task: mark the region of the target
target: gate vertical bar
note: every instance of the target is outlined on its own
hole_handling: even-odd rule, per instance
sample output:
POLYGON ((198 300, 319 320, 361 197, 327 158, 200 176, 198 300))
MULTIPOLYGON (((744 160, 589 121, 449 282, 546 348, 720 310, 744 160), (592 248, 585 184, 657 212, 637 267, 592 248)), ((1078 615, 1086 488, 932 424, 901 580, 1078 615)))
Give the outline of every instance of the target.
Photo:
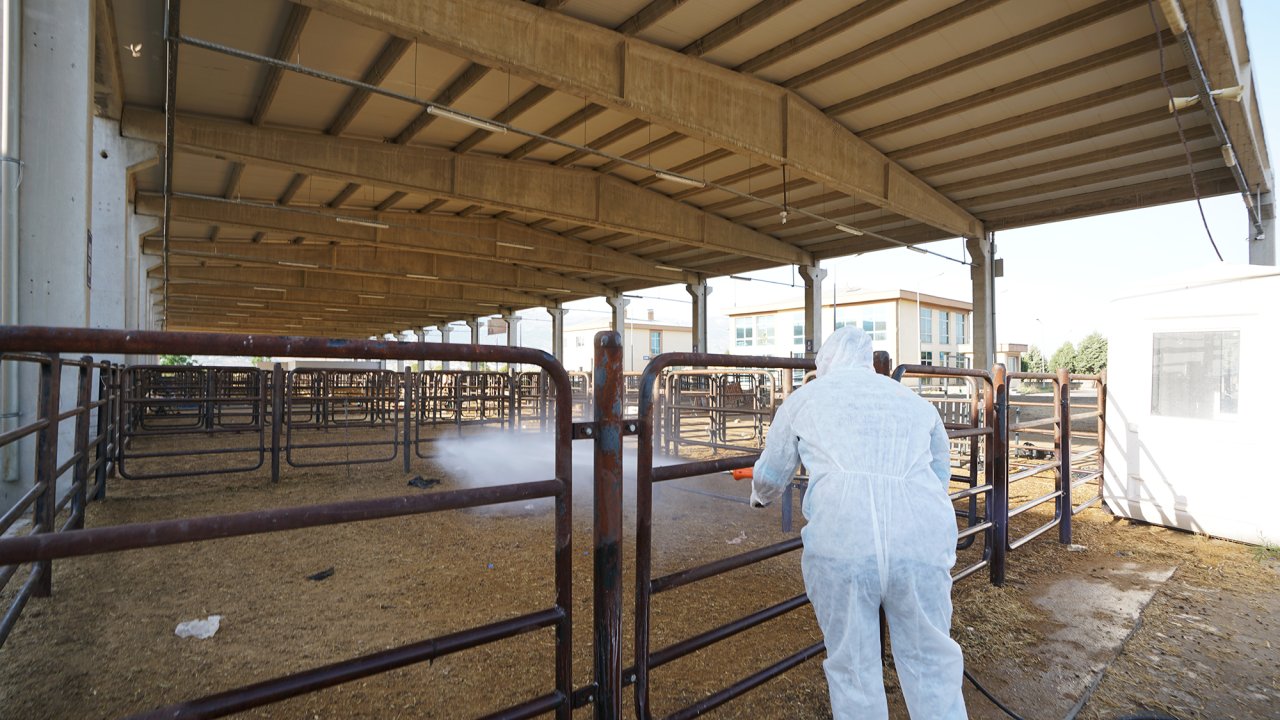
POLYGON ((1008 542, 1009 502, 1007 442, 1007 379, 1005 367, 1001 364, 995 364, 991 373, 991 396, 986 403, 986 413, 992 432, 989 436, 987 451, 985 456, 987 477, 993 488, 987 511, 994 525, 993 531, 990 576, 991 584, 999 586, 1004 583, 1008 542))
POLYGON ((280 363, 275 363, 272 372, 271 395, 272 410, 271 415, 271 475, 273 483, 279 483, 280 471, 281 433, 285 402, 284 394, 285 390, 284 375, 283 369, 280 363))
POLYGON ((93 370, 91 357, 83 356, 78 370, 77 381, 77 400, 76 408, 80 411, 76 418, 74 449, 73 453, 78 458, 73 471, 73 492, 70 507, 71 518, 79 518, 70 525, 71 529, 83 529, 87 502, 89 454, 89 407, 92 397, 92 382, 93 370))
POLYGON ((204 388, 205 401, 203 405, 204 418, 203 427, 207 430, 212 430, 214 426, 216 381, 216 372, 214 368, 204 368, 205 377, 204 388))
POLYGON ((1069 369, 1058 368, 1055 389, 1057 403, 1056 411, 1059 419, 1055 427, 1055 447, 1058 453, 1059 466, 1058 471, 1058 489, 1061 493, 1057 503, 1057 512, 1059 520, 1059 540, 1061 544, 1070 544, 1072 540, 1072 527, 1073 505, 1071 489, 1072 481, 1071 402, 1071 382, 1069 369))
MULTIPOLYGON (((41 365, 38 407, 39 418, 48 422, 39 432, 37 441, 35 478, 37 484, 43 483, 43 490, 36 500, 34 532, 50 533, 54 531, 57 500, 56 475, 58 443, 58 430, 59 398, 62 360, 57 354, 50 354, 48 363, 41 365)), ((41 575, 33 590, 34 597, 49 597, 51 593, 52 568, 50 559, 36 563, 41 575)))
POLYGON ((403 469, 406 474, 411 471, 411 420, 414 403, 413 388, 413 370, 407 367, 403 370, 402 393, 402 427, 403 435, 402 440, 403 462, 403 469))
POLYGON ((597 720, 621 720, 621 543, 622 521, 622 416, 625 387, 621 338, 617 332, 603 331, 595 335, 594 370, 595 403, 594 490, 594 677, 597 688, 594 716, 597 720))
POLYGON ((96 466, 92 499, 96 501, 105 499, 108 457, 111 440, 110 436, 112 411, 112 397, 110 387, 110 376, 114 369, 110 364, 99 368, 97 401, 99 405, 96 415, 96 427, 95 460, 96 466))

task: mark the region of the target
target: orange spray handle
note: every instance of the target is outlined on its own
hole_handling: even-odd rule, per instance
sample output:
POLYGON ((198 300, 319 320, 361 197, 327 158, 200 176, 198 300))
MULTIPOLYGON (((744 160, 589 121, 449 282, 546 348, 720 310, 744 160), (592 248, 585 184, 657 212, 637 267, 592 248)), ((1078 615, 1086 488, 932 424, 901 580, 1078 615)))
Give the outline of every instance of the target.
POLYGON ((747 468, 735 469, 730 471, 732 476, 735 481, 740 481, 746 479, 753 479, 753 467, 747 467, 747 468))

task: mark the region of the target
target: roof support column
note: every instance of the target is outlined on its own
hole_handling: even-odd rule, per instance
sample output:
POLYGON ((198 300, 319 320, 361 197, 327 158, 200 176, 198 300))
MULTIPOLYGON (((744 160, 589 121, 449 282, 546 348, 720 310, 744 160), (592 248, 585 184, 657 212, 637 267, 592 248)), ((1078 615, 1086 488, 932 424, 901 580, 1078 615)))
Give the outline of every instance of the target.
POLYGON ((510 347, 515 347, 519 345, 518 332, 518 324, 522 318, 516 315, 512 309, 504 309, 501 317, 506 324, 507 330, 506 345, 510 347))
POLYGON ((692 297, 692 353, 709 353, 708 334, 708 319, 707 296, 713 291, 707 284, 705 277, 699 276, 699 282, 695 284, 686 284, 686 290, 692 297))
MULTIPOLYGON (((480 318, 474 317, 464 321, 470 331, 470 345, 481 345, 480 328, 480 318)), ((474 371, 479 369, 479 364, 475 361, 470 362, 470 369, 474 371)))
MULTIPOLYGON (((6 93, 3 99, 4 137, 0 139, 4 160, 0 231, 0 323, 8 324, 88 327, 90 295, 86 246, 90 214, 95 2, 50 5, 36 2, 5 2, 6 93)), ((15 369, 0 368, 0 434, 33 421, 37 413, 38 368, 32 363, 3 363, 15 369)), ((0 451, 0 509, 7 509, 34 485, 35 433, 0 451)), ((60 387, 64 397, 76 398, 76 379, 66 372, 60 387)), ((66 448, 75 426, 66 422, 61 435, 66 448)))
POLYGON ((804 313, 805 335, 804 357, 811 359, 815 357, 822 343, 822 329, 821 325, 822 303, 822 280, 827 276, 827 271, 816 264, 797 266, 805 284, 804 292, 805 308, 804 313))
POLYGON ((626 307, 630 304, 630 300, 619 295, 609 297, 605 297, 606 301, 612 309, 612 330, 620 334, 623 338, 624 348, 626 340, 625 333, 626 307))
POLYGON ((972 262, 971 271, 973 318, 972 340, 974 369, 989 370, 995 361, 996 336, 995 331, 995 254, 994 233, 989 233, 983 238, 968 238, 966 243, 972 262))
POLYGON ((1277 266, 1277 249, 1275 214, 1275 197, 1273 193, 1268 192, 1262 194, 1258 199, 1258 209, 1262 222, 1262 231, 1251 225, 1249 249, 1249 263, 1253 265, 1260 265, 1277 266))
POLYGON ((557 304, 557 306, 545 308, 548 313, 551 317, 551 331, 552 353, 555 358, 562 364, 564 363, 564 318, 567 311, 562 305, 557 304))

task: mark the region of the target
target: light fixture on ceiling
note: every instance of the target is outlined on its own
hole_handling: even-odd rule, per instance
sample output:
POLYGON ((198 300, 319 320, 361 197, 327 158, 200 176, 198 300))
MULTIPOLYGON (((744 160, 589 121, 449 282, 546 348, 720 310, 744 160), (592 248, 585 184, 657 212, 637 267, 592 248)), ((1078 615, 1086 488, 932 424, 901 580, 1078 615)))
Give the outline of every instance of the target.
POLYGON ((438 276, 407 273, 405 277, 413 279, 424 280, 439 280, 438 276))
POLYGON ((358 297, 370 299, 385 299, 385 295, 369 294, 358 294, 358 297))
POLYGON ((660 179, 701 188, 706 188, 706 182, 704 181, 678 174, 664 171, 656 171, 654 176, 660 179))
POLYGON ((1232 148, 1230 145, 1223 145, 1221 148, 1224 164, 1228 167, 1233 167, 1236 163, 1236 158, 1232 148))
POLYGON ((312 316, 302 316, 301 319, 306 320, 316 321, 320 321, 324 319, 324 318, 312 316))
POLYGON ((242 307, 255 307, 259 308, 266 306, 262 303, 250 302, 244 301, 239 301, 235 304, 242 307))
POLYGON ((276 292, 283 293, 287 292, 286 289, 280 288, 264 287, 254 286, 254 290, 262 291, 267 292, 276 292))
POLYGON ((553 292, 558 292, 567 293, 572 292, 570 289, 554 287, 546 287, 545 290, 553 292))
POLYGON ((299 328, 304 327, 300 324, 286 324, 283 326, 287 327, 292 328, 299 328))
POLYGON ((343 313, 348 312, 348 309, 342 308, 326 307, 325 310, 333 312, 341 312, 343 313))
POLYGON ((387 229, 391 226, 385 223, 377 221, 351 217, 339 216, 334 218, 336 222, 347 224, 356 225, 381 229, 387 229))
POLYGON ((277 264, 282 266, 315 269, 321 267, 317 264, 286 261, 277 261, 277 264))
POLYGON ((499 246, 531 251, 535 248, 532 246, 502 241, 495 241, 495 245, 499 246))
POLYGON ((476 305, 486 307, 499 307, 499 304, 497 303, 477 302, 476 305))
POLYGON ((680 268, 664 265, 654 265, 655 269, 676 272, 683 272, 680 268))
POLYGON ((842 224, 836 224, 836 229, 840 231, 851 235, 858 236, 864 235, 864 231, 842 224))
POLYGON ((227 321, 219 321, 218 324, 221 325, 234 326, 239 324, 237 322, 227 321))
MULTIPOLYGON (((1216 100, 1238 102, 1242 100, 1244 88, 1239 85, 1210 91, 1210 95, 1216 100)), ((1169 101, 1168 107, 1170 114, 1194 106, 1200 102, 1200 95, 1193 96, 1175 97, 1169 101)))
POLYGON ((428 114, 462 123, 488 131, 489 132, 506 134, 507 128, 483 119, 449 110, 438 106, 429 106, 427 109, 428 114))
POLYGON ((230 317, 250 317, 250 313, 231 312, 227 312, 226 315, 230 317))
POLYGON ((929 251, 919 247, 911 245, 907 245, 906 249, 917 253, 924 254, 929 254, 929 251))

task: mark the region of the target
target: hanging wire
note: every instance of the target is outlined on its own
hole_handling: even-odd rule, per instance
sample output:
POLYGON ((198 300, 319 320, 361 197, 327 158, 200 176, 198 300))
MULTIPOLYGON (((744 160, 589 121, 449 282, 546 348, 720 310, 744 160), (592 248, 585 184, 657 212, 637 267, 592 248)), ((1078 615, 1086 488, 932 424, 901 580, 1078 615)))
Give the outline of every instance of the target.
MULTIPOLYGON (((1225 261, 1217 245, 1210 228, 1204 211, 1191 152, 1184 131, 1179 112, 1173 105, 1174 97, 1174 92, 1166 76, 1166 65, 1162 32, 1155 11, 1153 0, 1148 0, 1148 6, 1155 30, 1156 39, 1158 47, 1159 67, 1159 75, 1168 95, 1180 142, 1184 151, 1193 192, 1205 232, 1219 261, 1225 261)), ((1206 98, 1205 102, 1212 102, 1212 98, 1206 98)))

